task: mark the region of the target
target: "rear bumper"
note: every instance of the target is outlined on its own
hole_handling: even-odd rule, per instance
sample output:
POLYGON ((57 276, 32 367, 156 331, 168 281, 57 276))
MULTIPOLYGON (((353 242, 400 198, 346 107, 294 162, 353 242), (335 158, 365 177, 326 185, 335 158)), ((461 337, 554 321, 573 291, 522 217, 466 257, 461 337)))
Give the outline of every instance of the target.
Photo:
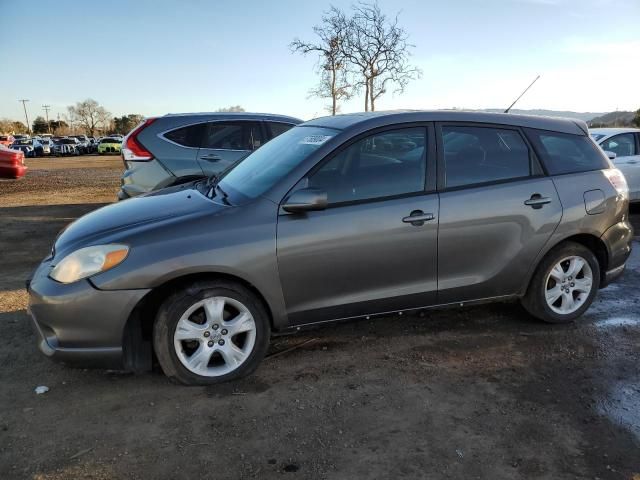
POLYGON ((97 289, 87 280, 82 280, 72 284, 61 284, 47 277, 50 267, 49 262, 43 262, 34 274, 28 285, 29 301, 29 311, 40 351, 52 360, 84 367, 123 369, 123 342, 125 326, 134 308, 149 290, 137 290, 105 291, 97 289))
POLYGON ((629 221, 626 219, 612 226, 602 235, 601 239, 607 247, 608 253, 608 268, 604 275, 603 281, 601 286, 605 286, 615 280, 623 273, 626 262, 631 253, 633 237, 633 228, 629 221))
POLYGON ((15 179, 23 177, 26 173, 29 168, 23 165, 11 166, 4 166, 0 165, 0 178, 10 178, 15 179))
POLYGON ((606 271, 604 277, 602 285, 601 283, 601 288, 605 287, 619 278, 624 272, 626 264, 617 267, 613 269, 606 271))

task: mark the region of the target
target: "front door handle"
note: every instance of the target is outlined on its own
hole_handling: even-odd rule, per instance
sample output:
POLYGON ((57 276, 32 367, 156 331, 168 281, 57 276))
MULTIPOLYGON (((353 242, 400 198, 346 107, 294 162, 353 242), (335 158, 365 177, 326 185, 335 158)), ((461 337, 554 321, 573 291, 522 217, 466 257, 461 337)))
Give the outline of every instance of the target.
POLYGON ((548 197, 544 197, 536 192, 529 199, 524 202, 525 205, 530 206, 535 209, 540 209, 543 205, 551 203, 552 199, 548 197))
POLYGON ((424 222, 434 220, 435 218, 434 214, 430 213, 425 213, 421 210, 415 210, 410 213, 410 215, 402 218, 403 223, 410 223, 415 226, 423 226, 424 222))
POLYGON ((221 159, 222 158, 217 155, 213 154, 210 154, 199 157, 203 160, 211 162, 215 162, 221 160, 221 159))

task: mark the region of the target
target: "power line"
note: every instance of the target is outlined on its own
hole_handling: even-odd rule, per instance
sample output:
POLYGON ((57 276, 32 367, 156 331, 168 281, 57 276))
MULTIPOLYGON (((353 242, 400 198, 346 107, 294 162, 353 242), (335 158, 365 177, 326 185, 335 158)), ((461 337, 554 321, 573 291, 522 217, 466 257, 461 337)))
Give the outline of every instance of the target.
POLYGON ((26 106, 26 102, 28 102, 31 100, 27 99, 20 99, 19 102, 22 102, 25 115, 26 122, 27 128, 28 133, 32 132, 31 131, 30 125, 27 112, 26 106))
POLYGON ((42 107, 45 111, 48 133, 51 133, 51 130, 49 120, 48 113, 51 107, 50 105, 42 105, 42 107))

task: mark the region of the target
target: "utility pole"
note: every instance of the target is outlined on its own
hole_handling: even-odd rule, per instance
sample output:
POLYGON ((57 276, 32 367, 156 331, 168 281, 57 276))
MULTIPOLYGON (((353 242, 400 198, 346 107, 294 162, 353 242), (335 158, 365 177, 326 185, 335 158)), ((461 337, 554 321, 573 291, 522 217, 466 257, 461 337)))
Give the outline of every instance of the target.
POLYGON ((51 131, 50 124, 49 122, 48 113, 51 107, 50 105, 43 105, 42 107, 45 111, 47 126, 47 131, 50 135, 51 131))
POLYGON ((27 99, 20 99, 19 102, 22 102, 26 120, 27 128, 28 133, 32 132, 31 131, 26 106, 26 102, 30 101, 27 99))

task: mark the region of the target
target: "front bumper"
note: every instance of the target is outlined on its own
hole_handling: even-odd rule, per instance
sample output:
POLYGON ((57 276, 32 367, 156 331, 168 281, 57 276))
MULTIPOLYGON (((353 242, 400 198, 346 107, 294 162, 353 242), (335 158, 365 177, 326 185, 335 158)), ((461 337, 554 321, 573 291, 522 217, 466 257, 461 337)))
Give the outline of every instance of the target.
POLYGON ((101 154, 119 154, 121 153, 121 149, 116 147, 100 147, 102 148, 98 148, 98 153, 101 154))
POLYGON ((40 351, 53 360, 84 367, 91 367, 119 369, 123 367, 123 340, 125 326, 134 308, 149 290, 145 289, 131 290, 106 291, 95 288, 89 280, 83 280, 70 284, 61 284, 47 277, 51 267, 50 261, 44 261, 35 272, 27 287, 29 295, 29 311, 38 340, 38 344, 40 351))

